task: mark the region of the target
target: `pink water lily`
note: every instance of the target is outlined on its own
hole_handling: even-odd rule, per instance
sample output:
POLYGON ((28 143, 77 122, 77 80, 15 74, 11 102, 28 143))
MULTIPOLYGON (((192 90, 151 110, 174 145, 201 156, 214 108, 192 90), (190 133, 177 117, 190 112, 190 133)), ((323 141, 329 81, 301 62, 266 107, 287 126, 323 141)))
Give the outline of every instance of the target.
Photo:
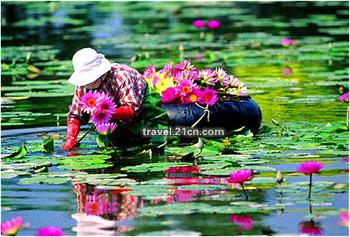
POLYGON ((202 20, 194 20, 192 24, 193 26, 197 28, 201 28, 205 27, 205 22, 202 20))
POLYGON ((227 85, 229 82, 229 78, 226 71, 222 68, 216 68, 217 76, 218 80, 222 83, 227 85))
POLYGON ((202 78, 203 81, 211 85, 215 85, 218 80, 219 80, 217 76, 217 72, 215 71, 210 70, 212 69, 204 69, 199 71, 199 77, 202 78))
POLYGON ((248 200, 248 196, 246 191, 244 187, 244 183, 247 181, 251 180, 253 177, 253 171, 251 170, 245 169, 241 169, 243 170, 238 170, 231 173, 230 172, 230 177, 226 180, 230 183, 240 184, 245 195, 246 200, 248 200))
POLYGON ((173 70, 172 75, 175 76, 180 72, 181 72, 186 69, 190 69, 194 67, 191 63, 189 59, 188 59, 186 60, 185 60, 174 66, 173 70))
POLYGON ((143 72, 143 76, 144 78, 148 78, 152 77, 155 73, 155 68, 153 64, 151 65, 145 69, 144 74, 143 72))
POLYGON ((201 99, 201 95, 202 93, 200 89, 196 87, 194 87, 192 91, 186 95, 186 99, 188 103, 193 103, 197 102, 201 99))
POLYGON ((37 236, 63 236, 63 232, 61 228, 54 226, 46 226, 48 227, 43 227, 37 230, 36 235, 37 236))
POLYGON ((83 111, 84 111, 90 114, 94 112, 92 111, 95 111, 98 101, 99 95, 99 93, 95 92, 86 92, 81 99, 82 107, 83 111))
POLYGON ((181 95, 185 95, 192 91, 193 87, 194 87, 193 82, 193 80, 184 79, 184 80, 179 81, 179 86, 178 84, 177 88, 181 95))
POLYGON ((110 111, 108 112, 113 113, 115 106, 114 102, 113 101, 107 94, 103 93, 102 92, 99 98, 98 97, 98 101, 97 108, 95 109, 100 109, 110 111))
POLYGON ((112 116, 110 111, 106 110, 98 109, 97 110, 93 112, 92 116, 92 120, 95 125, 103 123, 108 123, 110 121, 111 117, 112 116))
POLYGON ((228 182, 233 183, 237 183, 241 184, 252 179, 253 171, 251 170, 245 169, 241 169, 243 170, 238 170, 231 173, 230 172, 230 177, 228 178, 228 182))
POLYGON ((299 165, 297 171, 297 172, 302 173, 306 175, 314 174, 315 173, 319 173, 319 171, 325 166, 319 162, 315 161, 306 161, 308 162, 304 162, 300 164, 299 165))
POLYGON ((211 20, 207 22, 208 29, 209 28, 211 29, 214 30, 220 27, 221 24, 220 21, 216 20, 211 20))
POLYGON ((23 221, 22 217, 17 217, 5 222, 2 222, 1 225, 1 235, 12 236, 16 235, 17 233, 20 229, 22 225, 23 221))
POLYGON ((170 64, 166 64, 163 69, 162 69, 158 72, 161 74, 165 73, 167 75, 171 73, 172 69, 172 63, 168 63, 170 64))
POLYGON ((309 200, 311 198, 312 180, 312 174, 317 173, 325 166, 319 162, 315 161, 308 161, 300 164, 299 165, 297 169, 297 172, 302 173, 306 175, 309 175, 310 179, 309 180, 309 192, 308 196, 309 200))
POLYGON ((162 92, 161 99, 162 103, 168 104, 174 102, 178 97, 178 93, 174 87, 170 87, 168 88, 164 91, 162 92))
POLYGON ((288 38, 285 38, 281 40, 281 44, 284 46, 290 46, 296 44, 296 41, 292 39, 288 38))
POLYGON ((282 70, 282 74, 287 76, 288 75, 289 75, 293 74, 293 70, 290 68, 285 68, 282 70))
POLYGON ((98 124, 95 126, 98 132, 103 135, 108 135, 113 133, 117 127, 117 124, 115 123, 100 123, 102 124, 98 124))
POLYGON ((349 100, 349 93, 345 93, 341 95, 338 97, 338 100, 341 102, 348 102, 349 100))
POLYGON ((215 104, 218 100, 218 98, 215 90, 208 87, 207 86, 204 90, 203 92, 202 90, 200 101, 201 103, 206 105, 210 105, 210 106, 215 104))
POLYGON ((240 86, 239 96, 246 96, 247 94, 247 87, 242 84, 240 86))

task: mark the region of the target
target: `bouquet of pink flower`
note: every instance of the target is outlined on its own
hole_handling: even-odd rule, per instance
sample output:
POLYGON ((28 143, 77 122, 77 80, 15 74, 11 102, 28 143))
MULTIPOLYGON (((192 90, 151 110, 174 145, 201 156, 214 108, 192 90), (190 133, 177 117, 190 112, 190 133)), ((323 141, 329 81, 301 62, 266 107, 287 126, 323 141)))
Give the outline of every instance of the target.
POLYGON ((175 103, 185 104, 196 103, 207 105, 214 105, 218 100, 218 94, 227 94, 237 96, 246 96, 247 88, 238 79, 231 75, 229 75, 221 68, 216 68, 215 70, 207 69, 198 70, 191 64, 190 60, 186 60, 181 62, 173 67, 172 64, 168 64, 162 69, 157 72, 153 64, 145 70, 143 75, 150 86, 150 88, 160 94, 162 102, 166 104, 175 103))
POLYGON ((91 119, 97 130, 100 134, 105 135, 111 134, 116 130, 117 124, 111 122, 112 113, 114 112, 115 104, 109 96, 104 93, 94 92, 87 92, 82 98, 81 102, 83 111, 91 115, 91 119))

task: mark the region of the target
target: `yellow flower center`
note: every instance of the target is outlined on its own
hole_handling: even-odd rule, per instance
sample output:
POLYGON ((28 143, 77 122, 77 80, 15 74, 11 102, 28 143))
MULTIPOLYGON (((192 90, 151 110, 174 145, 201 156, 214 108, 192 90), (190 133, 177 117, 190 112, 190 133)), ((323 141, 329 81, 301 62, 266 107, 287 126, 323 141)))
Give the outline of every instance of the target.
POLYGON ((89 100, 88 98, 87 105, 90 107, 94 107, 96 104, 96 100, 94 98, 90 98, 89 100))
POLYGON ((197 95, 193 94, 192 94, 189 96, 189 100, 192 102, 196 102, 198 98, 197 95))
POLYGON ((188 93, 190 91, 190 87, 188 86, 183 86, 182 89, 183 94, 184 93, 188 93))

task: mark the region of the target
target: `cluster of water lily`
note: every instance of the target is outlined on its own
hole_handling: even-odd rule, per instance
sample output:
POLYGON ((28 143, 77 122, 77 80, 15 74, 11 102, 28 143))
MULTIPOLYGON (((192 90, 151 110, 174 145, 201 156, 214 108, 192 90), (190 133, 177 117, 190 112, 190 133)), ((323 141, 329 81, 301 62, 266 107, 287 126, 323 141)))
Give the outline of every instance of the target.
POLYGON ((115 104, 111 98, 107 94, 94 91, 95 92, 89 92, 85 93, 81 100, 82 106, 83 111, 91 115, 91 119, 97 130, 100 134, 105 135, 109 134, 114 132, 117 126, 116 123, 111 122, 112 114, 114 112, 115 104))
POLYGON ((235 77, 227 74, 225 70, 221 68, 216 68, 215 70, 207 69, 198 70, 191 64, 190 60, 186 60, 172 67, 172 63, 165 65, 163 69, 156 71, 154 65, 149 66, 144 72, 143 75, 151 88, 160 94, 162 102, 167 104, 174 103, 186 104, 193 103, 198 103, 206 105, 214 105, 218 100, 218 93, 227 94, 237 96, 245 96, 248 88, 235 77))
POLYGON ((198 19, 193 21, 192 25, 197 28, 203 28, 207 26, 209 29, 214 30, 220 27, 221 24, 220 21, 216 20, 210 20, 207 22, 203 21, 205 20, 198 19))
MULTIPOLYGON (((302 173, 310 176, 309 191, 308 198, 310 199, 311 198, 312 176, 313 174, 317 173, 321 172, 319 171, 325 166, 319 162, 315 161, 307 161, 302 163, 298 165, 297 171, 298 173, 302 173)), ((241 169, 243 170, 238 170, 231 173, 229 178, 227 179, 228 183, 231 183, 240 185, 246 197, 247 200, 248 196, 246 192, 244 187, 244 183, 254 178, 252 170, 245 169, 241 169)), ((276 179, 277 183, 282 183, 283 180, 282 175, 279 171, 276 176, 276 179)))
MULTIPOLYGON (((23 218, 19 216, 8 221, 4 222, 1 223, 1 235, 4 236, 15 236, 18 232, 21 229, 29 227, 29 223, 23 223, 23 218)), ((63 236, 63 232, 61 228, 54 226, 48 226, 40 228, 36 231, 36 236, 63 236)))

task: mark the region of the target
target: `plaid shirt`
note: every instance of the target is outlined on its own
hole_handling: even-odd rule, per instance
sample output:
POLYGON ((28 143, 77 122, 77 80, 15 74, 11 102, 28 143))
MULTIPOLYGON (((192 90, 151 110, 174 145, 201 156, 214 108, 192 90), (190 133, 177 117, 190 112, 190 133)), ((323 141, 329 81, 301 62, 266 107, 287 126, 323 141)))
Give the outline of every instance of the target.
MULTIPOLYGON (((137 115, 140 111, 140 107, 142 103, 147 84, 141 74, 134 69, 128 66, 120 64, 113 64, 112 68, 109 72, 108 76, 104 79, 98 88, 94 89, 88 89, 84 86, 76 86, 75 93, 73 98, 72 103, 69 107, 69 111, 67 117, 68 121, 73 120, 79 120, 82 125, 88 123, 90 116, 86 113, 82 111, 81 103, 81 99, 84 94, 89 91, 93 91, 104 92, 110 96, 114 101, 117 107, 125 105, 131 106, 137 115)), ((126 124, 131 121, 122 121, 126 124)))

